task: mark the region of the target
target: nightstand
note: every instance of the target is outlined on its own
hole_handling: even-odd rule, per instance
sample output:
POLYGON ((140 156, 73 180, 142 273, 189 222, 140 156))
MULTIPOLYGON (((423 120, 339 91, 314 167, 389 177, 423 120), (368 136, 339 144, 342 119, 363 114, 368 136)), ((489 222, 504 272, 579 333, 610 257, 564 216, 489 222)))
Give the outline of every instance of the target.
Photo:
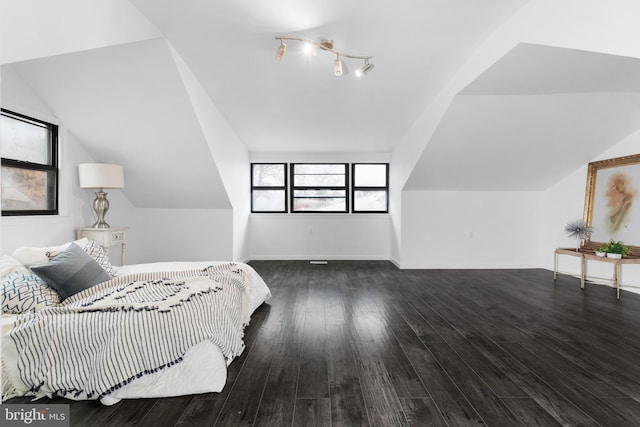
POLYGON ((108 258, 110 247, 117 244, 121 244, 122 249, 121 254, 121 264, 124 265, 125 261, 125 257, 128 227, 95 228, 89 227, 85 228, 81 228, 77 229, 77 239, 86 238, 96 242, 102 246, 108 258))

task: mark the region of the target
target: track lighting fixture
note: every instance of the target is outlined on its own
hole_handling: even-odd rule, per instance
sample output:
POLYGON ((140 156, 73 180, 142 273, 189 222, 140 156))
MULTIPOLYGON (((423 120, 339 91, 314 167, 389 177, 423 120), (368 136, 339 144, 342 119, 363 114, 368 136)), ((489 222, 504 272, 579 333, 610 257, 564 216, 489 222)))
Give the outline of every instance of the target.
POLYGON ((364 66, 356 70, 355 73, 357 77, 361 77, 370 71, 375 66, 368 61, 373 57, 369 56, 353 55, 334 49, 333 40, 323 39, 318 42, 301 37, 287 36, 278 36, 274 38, 281 41, 276 54, 276 59, 280 61, 282 60, 286 51, 286 45, 283 40, 291 40, 305 43, 304 51, 311 57, 316 57, 316 48, 335 54, 336 56, 333 66, 334 76, 341 76, 343 73, 343 66, 342 59, 359 59, 364 61, 364 66))

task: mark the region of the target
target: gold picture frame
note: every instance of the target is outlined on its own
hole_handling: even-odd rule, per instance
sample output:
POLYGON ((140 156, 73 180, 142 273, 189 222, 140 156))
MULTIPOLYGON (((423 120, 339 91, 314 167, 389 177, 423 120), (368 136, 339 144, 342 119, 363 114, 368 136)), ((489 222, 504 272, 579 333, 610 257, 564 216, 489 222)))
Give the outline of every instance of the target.
POLYGON ((631 255, 640 256, 640 222, 640 153, 606 160, 592 162, 588 165, 584 212, 584 220, 587 226, 594 228, 589 238, 582 247, 587 250, 592 250, 604 244, 610 240, 621 241, 630 246, 632 251, 631 255))

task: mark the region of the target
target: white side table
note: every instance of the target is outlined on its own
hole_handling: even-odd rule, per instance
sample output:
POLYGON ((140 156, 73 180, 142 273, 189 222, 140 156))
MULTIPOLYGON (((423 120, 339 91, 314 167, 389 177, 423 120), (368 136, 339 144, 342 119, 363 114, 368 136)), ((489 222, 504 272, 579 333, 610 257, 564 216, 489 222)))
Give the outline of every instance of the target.
POLYGON ((76 236, 77 239, 86 238, 96 242, 102 246, 108 258, 110 247, 117 244, 121 244, 122 249, 121 254, 121 264, 124 265, 125 261, 125 257, 128 227, 93 228, 92 227, 82 228, 77 229, 76 236))

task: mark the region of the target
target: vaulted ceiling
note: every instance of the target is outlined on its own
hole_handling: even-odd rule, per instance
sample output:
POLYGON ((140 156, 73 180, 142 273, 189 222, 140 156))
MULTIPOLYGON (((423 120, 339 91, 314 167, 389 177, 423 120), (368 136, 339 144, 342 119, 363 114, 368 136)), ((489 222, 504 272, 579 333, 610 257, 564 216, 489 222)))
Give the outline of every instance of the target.
POLYGON ((123 163, 136 184, 126 189, 127 196, 139 207, 229 207, 229 201, 175 59, 186 63, 241 144, 250 152, 397 152, 419 120, 430 119, 432 132, 417 135, 420 144, 404 188, 411 190, 542 190, 640 127, 640 59, 537 43, 515 43, 475 74, 445 101, 447 111, 431 120, 425 113, 442 97, 443 89, 465 67, 481 45, 535 0, 327 0, 277 1, 245 0, 94 0, 57 0, 55 9, 48 0, 3 0, 0 4, 0 54, 4 69, 21 78, 98 160, 123 163), (373 56, 374 69, 364 78, 356 79, 353 72, 363 63, 345 59, 345 75, 336 78, 331 70, 335 56, 322 51, 312 60, 301 55, 300 44, 290 41, 284 61, 275 61, 278 35, 333 39, 336 48, 353 54, 373 56))

